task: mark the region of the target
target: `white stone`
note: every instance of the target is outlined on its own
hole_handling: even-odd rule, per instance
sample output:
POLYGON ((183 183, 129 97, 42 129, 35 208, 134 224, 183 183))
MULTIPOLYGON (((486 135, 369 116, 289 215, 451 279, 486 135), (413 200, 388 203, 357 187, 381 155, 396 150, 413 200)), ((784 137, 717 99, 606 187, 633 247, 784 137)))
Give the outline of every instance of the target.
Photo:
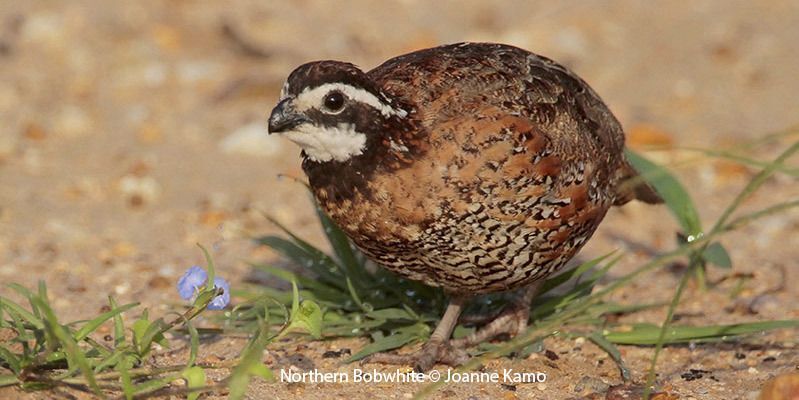
POLYGON ((276 155, 282 151, 282 145, 279 138, 269 135, 265 126, 261 123, 251 123, 240 127, 224 138, 219 144, 220 149, 225 153, 234 154, 243 154, 251 156, 272 156, 276 155))

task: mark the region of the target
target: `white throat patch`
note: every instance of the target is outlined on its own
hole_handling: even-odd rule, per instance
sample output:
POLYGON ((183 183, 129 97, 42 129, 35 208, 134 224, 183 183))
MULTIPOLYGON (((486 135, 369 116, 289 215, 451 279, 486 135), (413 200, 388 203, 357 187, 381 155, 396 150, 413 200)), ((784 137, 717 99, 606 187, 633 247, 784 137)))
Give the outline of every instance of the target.
POLYGON ((354 156, 362 154, 366 144, 366 135, 356 131, 353 124, 340 124, 335 127, 319 127, 312 124, 302 124, 289 131, 283 132, 282 135, 301 146, 309 158, 313 161, 320 162, 334 161, 344 162, 354 156))
POLYGON ((368 91, 345 84, 339 83, 327 83, 316 87, 304 89, 296 98, 293 102, 297 111, 303 112, 309 109, 319 107, 323 99, 329 92, 334 91, 340 92, 353 101, 364 103, 374 108, 386 117, 395 115, 401 118, 407 116, 407 112, 405 110, 394 108, 380 100, 378 97, 368 91))

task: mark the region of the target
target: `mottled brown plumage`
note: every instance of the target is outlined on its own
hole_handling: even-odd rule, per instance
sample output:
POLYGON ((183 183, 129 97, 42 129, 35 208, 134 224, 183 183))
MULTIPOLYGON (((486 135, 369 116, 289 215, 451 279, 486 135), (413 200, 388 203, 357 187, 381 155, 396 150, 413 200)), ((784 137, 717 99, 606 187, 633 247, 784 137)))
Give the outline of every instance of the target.
MULTIPOLYGON (((576 75, 553 61, 509 45, 464 43, 418 51, 389 60, 371 71, 363 72, 351 64, 332 61, 314 62, 299 67, 289 76, 281 101, 270 120, 270 131, 290 131, 303 147, 303 167, 320 205, 368 257, 391 271, 429 285, 442 287, 457 300, 476 294, 532 287, 564 265, 587 242, 611 205, 621 205, 636 197, 649 202, 658 202, 658 196, 638 178, 623 156, 624 136, 621 126, 596 93, 576 75), (327 84, 338 93, 324 92, 318 102, 312 89, 327 84), (344 97, 345 106, 339 110, 332 96, 344 97)), ((443 348, 433 360, 459 362, 463 359, 445 354, 449 332, 442 328, 443 348)), ((520 330, 526 322, 526 313, 510 330, 520 330)), ((417 364, 424 369, 432 362, 426 359, 417 364)))

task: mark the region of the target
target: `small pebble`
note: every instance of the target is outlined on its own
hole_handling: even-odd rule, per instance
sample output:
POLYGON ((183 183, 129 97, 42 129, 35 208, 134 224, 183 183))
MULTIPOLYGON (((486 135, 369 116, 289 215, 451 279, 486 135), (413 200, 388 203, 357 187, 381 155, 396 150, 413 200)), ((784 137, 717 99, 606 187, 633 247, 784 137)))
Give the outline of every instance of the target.
POLYGON ((322 356, 324 358, 336 358, 340 357, 345 354, 349 355, 351 354, 351 350, 347 348, 342 349, 338 350, 333 350, 325 351, 322 356))

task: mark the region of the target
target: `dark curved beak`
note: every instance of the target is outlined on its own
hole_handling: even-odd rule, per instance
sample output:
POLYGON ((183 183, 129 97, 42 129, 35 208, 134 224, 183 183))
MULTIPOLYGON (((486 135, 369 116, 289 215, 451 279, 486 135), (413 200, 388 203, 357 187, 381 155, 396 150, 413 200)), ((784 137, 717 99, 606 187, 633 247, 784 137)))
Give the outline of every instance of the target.
POLYGON ((297 113, 294 108, 290 98, 286 98, 279 102, 272 111, 268 124, 268 128, 269 134, 278 133, 290 130, 295 127, 303 123, 309 121, 302 115, 297 113))

